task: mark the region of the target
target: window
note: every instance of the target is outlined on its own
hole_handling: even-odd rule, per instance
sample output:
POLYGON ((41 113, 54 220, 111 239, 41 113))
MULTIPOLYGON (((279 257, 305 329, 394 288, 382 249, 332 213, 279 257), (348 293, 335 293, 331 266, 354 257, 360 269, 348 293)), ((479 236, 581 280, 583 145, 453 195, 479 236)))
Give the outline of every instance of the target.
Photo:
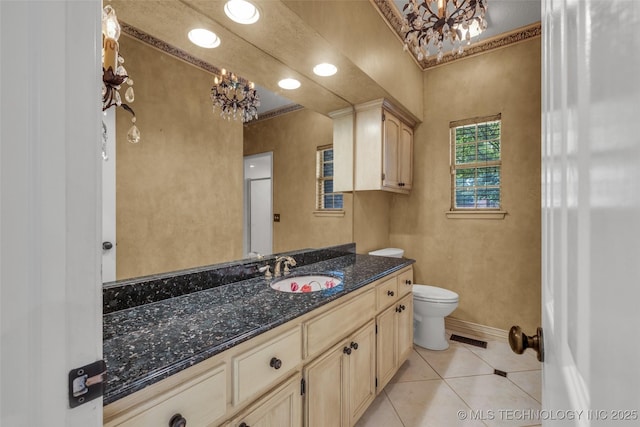
POLYGON ((343 194, 333 192, 333 176, 334 172, 333 151, 332 145, 317 148, 317 152, 316 185, 317 190, 316 205, 316 210, 339 210, 343 209, 343 194))
POLYGON ((458 121, 450 123, 451 133, 451 146, 452 204, 452 210, 499 210, 501 206, 501 114, 494 116, 458 121))

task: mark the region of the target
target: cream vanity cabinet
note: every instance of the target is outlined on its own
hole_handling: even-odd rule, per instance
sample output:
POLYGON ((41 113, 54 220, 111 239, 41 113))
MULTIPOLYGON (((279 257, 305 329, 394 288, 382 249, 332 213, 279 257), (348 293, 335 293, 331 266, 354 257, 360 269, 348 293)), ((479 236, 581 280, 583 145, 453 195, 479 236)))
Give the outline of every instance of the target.
POLYGON ((305 404, 305 427, 331 427, 353 426, 371 403, 375 397, 375 324, 371 321, 361 329, 326 352, 306 367, 304 375, 306 379, 307 389, 305 404))
POLYGON ((408 356, 412 343, 412 296, 410 292, 413 267, 409 266, 334 301, 240 344, 104 407, 104 427, 182 427, 186 426, 223 427, 352 427, 366 410, 382 388, 408 356))
POLYGON ((376 349, 376 372, 378 383, 378 392, 380 392, 410 355, 413 343, 413 297, 411 293, 412 271, 407 271, 383 282, 376 287, 378 315, 376 317, 377 336, 376 349))
POLYGON ((352 109, 345 109, 330 113, 334 124, 334 190, 339 191, 381 190, 408 194, 412 187, 413 165, 413 129, 416 122, 410 117, 385 99, 381 99, 357 105, 352 109))
POLYGON ((273 391, 227 425, 230 427, 298 427, 302 426, 302 414, 301 375, 298 373, 273 391))

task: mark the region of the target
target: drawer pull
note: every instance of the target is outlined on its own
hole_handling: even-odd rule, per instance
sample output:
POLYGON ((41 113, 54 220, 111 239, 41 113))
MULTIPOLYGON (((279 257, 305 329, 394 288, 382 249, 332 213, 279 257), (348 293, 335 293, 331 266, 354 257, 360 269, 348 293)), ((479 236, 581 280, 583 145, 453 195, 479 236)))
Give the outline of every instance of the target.
POLYGON ((405 310, 407 308, 403 305, 400 305, 401 310, 405 310))
POLYGON ((354 349, 355 350, 359 349, 358 348, 358 343, 354 342, 351 342, 350 347, 354 349))
POLYGON ((275 357, 273 357, 270 361, 270 366, 277 370, 281 368, 282 364, 282 361, 279 359, 275 357))
POLYGON ((244 422, 243 422, 237 427, 251 427, 248 425, 244 422))
POLYGON ((169 427, 186 427, 187 425, 187 421, 180 413, 176 413, 178 414, 173 415, 169 422, 169 427))
POLYGON ((394 292, 390 290, 387 292, 387 295, 392 297, 394 296, 394 292))
POLYGON ((351 354, 352 350, 351 348, 345 346, 343 350, 343 353, 349 355, 351 354))
POLYGON ((411 285, 412 284, 412 280, 407 280, 409 279, 405 280, 405 284, 407 285, 411 285))

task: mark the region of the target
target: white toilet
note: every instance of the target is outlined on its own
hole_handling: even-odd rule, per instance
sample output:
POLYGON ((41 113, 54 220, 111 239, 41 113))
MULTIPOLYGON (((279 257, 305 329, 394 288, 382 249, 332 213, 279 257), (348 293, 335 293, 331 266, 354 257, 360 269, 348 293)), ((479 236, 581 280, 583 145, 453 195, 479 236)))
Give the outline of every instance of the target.
POLYGON ((444 350, 450 347, 445 335, 444 317, 452 313, 457 307, 459 302, 459 298, 458 294, 452 291, 433 286, 414 284, 412 288, 414 307, 414 343, 424 348, 432 350, 444 350))

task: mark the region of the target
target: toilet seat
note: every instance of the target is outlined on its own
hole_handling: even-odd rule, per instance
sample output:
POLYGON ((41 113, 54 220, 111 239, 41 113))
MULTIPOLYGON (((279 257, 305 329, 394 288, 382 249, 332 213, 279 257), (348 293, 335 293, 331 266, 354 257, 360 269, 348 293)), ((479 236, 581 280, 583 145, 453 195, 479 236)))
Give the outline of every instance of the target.
POLYGON ((426 285, 414 284, 412 288, 414 299, 422 301, 438 303, 456 303, 460 300, 458 294, 452 291, 434 286, 426 285))

